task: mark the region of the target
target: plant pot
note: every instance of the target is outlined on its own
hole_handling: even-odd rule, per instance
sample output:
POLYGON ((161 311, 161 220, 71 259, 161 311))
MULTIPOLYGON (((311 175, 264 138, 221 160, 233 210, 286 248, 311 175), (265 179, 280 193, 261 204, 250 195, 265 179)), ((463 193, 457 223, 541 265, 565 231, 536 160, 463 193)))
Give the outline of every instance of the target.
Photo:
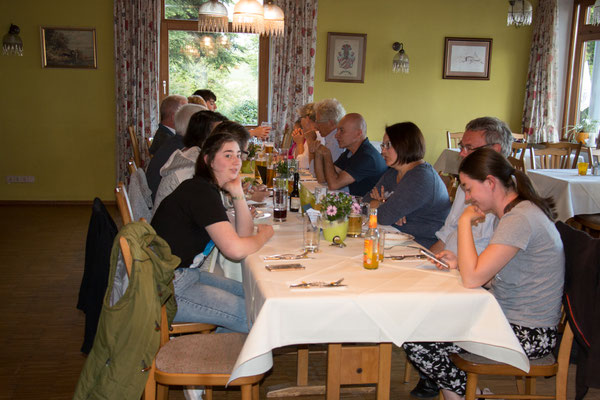
POLYGON ((347 234, 348 224, 348 218, 346 218, 334 221, 328 221, 324 216, 321 223, 322 225, 324 239, 328 242, 332 242, 335 236, 339 236, 342 241, 346 238, 347 234))
POLYGON ((575 135, 575 139, 577 143, 581 143, 581 144, 585 145, 587 140, 588 139, 590 134, 587 132, 577 132, 575 135))

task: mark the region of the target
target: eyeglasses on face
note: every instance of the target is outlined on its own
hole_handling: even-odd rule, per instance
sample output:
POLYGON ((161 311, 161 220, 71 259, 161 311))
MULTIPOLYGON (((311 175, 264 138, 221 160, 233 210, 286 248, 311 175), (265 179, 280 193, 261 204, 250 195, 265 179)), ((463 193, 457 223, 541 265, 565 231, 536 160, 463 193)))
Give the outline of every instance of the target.
POLYGON ((390 141, 385 141, 387 142, 382 142, 381 145, 381 149, 386 149, 386 150, 391 148, 392 145, 390 141))
POLYGON ((473 147, 470 145, 464 145, 461 140, 458 144, 460 151, 464 151, 471 152, 481 148, 484 148, 489 147, 494 145, 496 143, 481 145, 483 146, 473 147))

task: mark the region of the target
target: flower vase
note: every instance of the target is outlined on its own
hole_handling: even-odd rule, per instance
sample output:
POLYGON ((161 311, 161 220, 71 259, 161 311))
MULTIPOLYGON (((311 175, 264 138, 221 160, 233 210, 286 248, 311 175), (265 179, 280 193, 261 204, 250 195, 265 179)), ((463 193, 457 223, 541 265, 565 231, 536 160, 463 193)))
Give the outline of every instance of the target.
POLYGON ((322 226, 324 239, 329 242, 332 242, 335 236, 339 236, 342 241, 344 241, 347 235, 348 225, 348 219, 347 217, 333 221, 329 221, 326 216, 323 216, 322 221, 322 226))
POLYGON ((241 173, 250 174, 255 174, 255 160, 253 159, 249 159, 247 160, 243 160, 242 163, 241 169, 241 173))

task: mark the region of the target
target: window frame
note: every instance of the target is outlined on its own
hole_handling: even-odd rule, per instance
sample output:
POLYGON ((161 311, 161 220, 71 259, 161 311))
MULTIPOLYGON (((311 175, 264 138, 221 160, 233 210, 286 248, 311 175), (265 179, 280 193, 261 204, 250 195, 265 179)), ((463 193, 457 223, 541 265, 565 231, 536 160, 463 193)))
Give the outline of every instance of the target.
MULTIPOLYGON (((198 31, 198 24, 197 20, 174 20, 165 18, 165 0, 161 0, 161 7, 160 42, 159 57, 159 101, 162 102, 169 92, 169 31, 198 31)), ((269 59, 270 37, 263 35, 259 35, 259 58, 258 63, 259 67, 258 84, 258 110, 257 123, 259 124, 263 121, 268 121, 269 85, 269 59)), ((233 30, 231 21, 228 28, 229 33, 244 33, 233 30)), ((187 97, 192 94, 182 94, 187 97)))
POLYGON ((585 55, 583 51, 585 42, 596 40, 600 40, 600 26, 589 25, 585 23, 587 16, 588 7, 593 6, 595 1, 593 0, 574 0, 568 59, 567 77, 563 105, 563 123, 564 127, 563 132, 569 126, 575 125, 577 123, 579 99, 580 95, 580 83, 582 68, 585 55))

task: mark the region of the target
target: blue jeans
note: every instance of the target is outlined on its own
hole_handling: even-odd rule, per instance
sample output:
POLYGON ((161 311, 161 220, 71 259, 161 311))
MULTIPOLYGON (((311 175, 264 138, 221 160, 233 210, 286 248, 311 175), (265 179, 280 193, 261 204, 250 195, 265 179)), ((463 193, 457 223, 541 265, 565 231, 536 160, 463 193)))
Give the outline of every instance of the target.
POLYGON ((174 285, 175 295, 178 309, 174 322, 196 322, 214 324, 236 332, 248 332, 248 326, 245 309, 245 303, 243 287, 240 282, 194 268, 180 268, 175 270, 174 285))

